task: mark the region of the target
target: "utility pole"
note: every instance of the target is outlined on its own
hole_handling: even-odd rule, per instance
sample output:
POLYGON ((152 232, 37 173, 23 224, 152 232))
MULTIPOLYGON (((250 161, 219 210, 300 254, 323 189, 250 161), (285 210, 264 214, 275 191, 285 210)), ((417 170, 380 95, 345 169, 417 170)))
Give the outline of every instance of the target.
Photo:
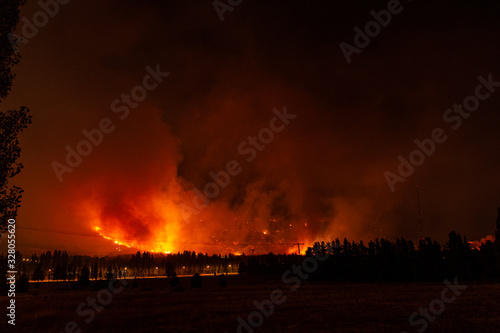
POLYGON ((416 186, 417 194, 418 212, 419 220, 420 238, 423 239, 422 222, 422 213, 420 199, 419 191, 419 187, 418 185, 416 186))
POLYGON ((304 245, 304 243, 294 243, 291 245, 297 245, 298 247, 298 254, 300 257, 300 245, 304 245))

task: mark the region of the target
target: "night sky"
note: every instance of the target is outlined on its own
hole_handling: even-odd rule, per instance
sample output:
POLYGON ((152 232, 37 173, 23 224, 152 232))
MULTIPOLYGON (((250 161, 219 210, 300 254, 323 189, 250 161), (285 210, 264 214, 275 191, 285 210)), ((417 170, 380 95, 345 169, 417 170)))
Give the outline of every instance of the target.
MULTIPOLYGON (((96 236, 95 226, 110 237, 140 244, 139 250, 153 250, 158 242, 166 242, 168 251, 248 252, 253 243, 257 252, 285 252, 293 243, 342 238, 367 241, 376 237, 419 239, 420 235, 416 185, 420 190, 424 234, 443 242, 452 229, 474 241, 494 233, 496 213, 500 202, 500 38, 500 6, 493 1, 400 1, 399 7, 395 1, 243 1, 220 18, 211 1, 73 1, 64 5, 26 44, 20 44, 21 63, 15 67, 17 78, 3 108, 30 107, 34 122, 21 136, 23 171, 13 182, 25 190, 17 221, 20 251, 67 250, 72 253, 105 254, 136 251, 96 236), (54 170, 54 161, 66 165, 67 146, 74 148, 85 138, 81 131, 97 129, 106 117, 108 133, 77 166, 61 174, 61 182, 54 170), (193 206, 193 187, 202 190, 233 159, 241 171, 202 209, 186 216, 185 209, 193 206), (394 10, 389 23, 346 60, 341 47, 342 42, 355 46, 355 26, 364 31, 366 23, 375 20, 370 11, 387 10, 389 2, 394 10), (391 189, 384 173, 397 174, 401 156, 407 160, 417 147, 415 140, 427 142, 437 128, 441 141, 429 156, 415 152, 412 157, 426 159, 391 189), (242 154, 242 149, 251 147, 249 136, 257 137, 284 108, 291 117, 262 149, 242 154), (159 67, 162 74, 141 102, 129 105, 119 100, 159 67), (454 106, 467 100, 475 111, 455 112, 454 106), (51 232, 28 230, 22 227, 56 231, 51 232)), ((41 8, 33 0, 20 13, 30 21, 41 8)), ((22 34, 23 20, 16 33, 22 34)))

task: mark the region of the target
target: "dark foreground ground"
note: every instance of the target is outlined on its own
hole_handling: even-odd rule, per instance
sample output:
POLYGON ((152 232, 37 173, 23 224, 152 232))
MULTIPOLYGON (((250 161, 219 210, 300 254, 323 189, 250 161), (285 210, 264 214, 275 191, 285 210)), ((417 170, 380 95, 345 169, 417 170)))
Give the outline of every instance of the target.
MULTIPOLYGON (((123 332, 237 332, 239 316, 246 319, 256 309, 253 300, 260 302, 270 299, 271 290, 281 289, 287 301, 280 305, 276 305, 273 313, 264 319, 262 325, 256 328, 242 329, 241 332, 321 332, 417 332, 421 325, 411 326, 408 321, 410 315, 421 307, 426 308, 435 299, 440 299, 444 283, 423 284, 403 283, 384 284, 308 282, 293 292, 290 288, 294 283, 287 284, 282 282, 280 277, 239 276, 227 276, 228 288, 219 287, 216 277, 203 277, 203 288, 194 290, 190 286, 190 278, 181 278, 181 283, 186 288, 184 292, 173 291, 166 279, 150 279, 138 280, 138 288, 127 288, 113 296, 112 300, 88 324, 84 320, 90 318, 88 305, 80 308, 88 313, 80 317, 76 308, 89 297, 95 298, 98 292, 94 290, 68 291, 68 283, 42 283, 38 291, 32 286, 27 294, 18 294, 16 298, 16 325, 14 330, 6 322, 6 311, 7 297, 0 297, 2 311, 1 332, 65 332, 66 322, 74 321, 79 326, 67 332, 123 332)), ((445 309, 428 327, 426 332, 500 332, 500 284, 470 284, 454 302, 447 304, 445 309)), ((253 320, 260 320, 258 315, 253 320)))

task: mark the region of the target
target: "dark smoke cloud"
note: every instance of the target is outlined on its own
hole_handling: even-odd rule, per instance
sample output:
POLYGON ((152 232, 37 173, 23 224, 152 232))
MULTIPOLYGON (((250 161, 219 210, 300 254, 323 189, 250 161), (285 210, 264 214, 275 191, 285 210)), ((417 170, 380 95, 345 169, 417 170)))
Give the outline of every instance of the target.
MULTIPOLYGON (((211 179, 208 173, 223 170, 230 159, 239 161, 243 170, 204 210, 164 232, 180 236, 178 248, 211 251, 222 251, 224 246, 207 246, 214 242, 243 244, 306 241, 344 237, 359 239, 404 236, 415 240, 419 235, 415 186, 420 184, 425 233, 442 240, 452 228, 477 240, 492 232, 495 210, 500 202, 497 152, 500 91, 496 92, 455 132, 442 119, 443 112, 475 91, 478 76, 491 74, 500 82, 497 6, 486 2, 402 2, 404 10, 348 64, 338 46, 340 42, 353 43, 354 28, 371 20, 370 11, 386 8, 387 2, 257 1, 242 3, 221 23, 210 3, 110 1, 97 4, 71 2, 22 49, 23 61, 17 68, 19 75, 8 103, 29 105, 35 117, 33 126, 23 138, 23 153, 26 167, 18 182, 27 190, 20 218, 27 224, 90 232, 89 210, 100 206, 103 226, 122 228, 126 238, 150 239, 165 222, 157 213, 157 199, 174 212, 179 203, 191 203, 194 188, 202 189, 211 179), (118 128, 59 185, 49 163, 64 159, 64 147, 81 141, 81 129, 95 127, 103 116, 113 118, 118 128), (396 172, 399 154, 407 157, 416 147, 413 140, 427 138, 435 127, 443 128, 450 137, 392 194, 382 174, 386 171, 396 172), (158 64, 172 74, 122 123, 110 112, 110 102, 142 81, 145 66, 158 64), (275 107, 280 110, 286 105, 288 111, 298 116, 250 163, 237 150, 240 143, 269 125, 275 107), (261 231, 273 229, 275 219, 285 226, 292 225, 284 237, 267 238, 261 231)), ((91 240, 95 246, 89 251, 88 240, 74 237, 70 240, 51 234, 41 240, 34 232, 25 233, 27 247, 40 248, 64 247, 74 251, 107 252, 115 250, 109 241, 91 240)), ((34 2, 22 13, 28 16, 38 9, 34 2)), ((261 250, 282 250, 287 247, 274 245, 261 250)), ((225 249, 241 250, 239 244, 225 249)))

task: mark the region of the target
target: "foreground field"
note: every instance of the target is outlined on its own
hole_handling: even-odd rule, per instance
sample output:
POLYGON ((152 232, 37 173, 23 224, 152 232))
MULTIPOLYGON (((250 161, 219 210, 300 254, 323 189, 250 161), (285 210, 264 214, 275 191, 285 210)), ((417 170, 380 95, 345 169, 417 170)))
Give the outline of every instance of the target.
MULTIPOLYGON (((249 326, 240 332, 336 332, 416 332, 420 325, 412 327, 408 321, 410 315, 421 307, 426 308, 433 299, 440 299, 444 284, 373 284, 310 282, 304 283, 293 292, 290 287, 295 284, 284 284, 280 277, 246 276, 227 276, 228 287, 224 288, 219 286, 215 277, 203 277, 203 288, 190 288, 190 278, 180 278, 185 291, 174 291, 165 279, 150 279, 138 280, 138 288, 127 288, 113 296, 109 304, 103 305, 101 312, 96 312, 95 318, 88 323, 83 320, 90 318, 88 305, 80 308, 89 312, 81 317, 77 312, 77 307, 89 297, 97 298, 97 290, 68 291, 68 283, 43 283, 37 291, 32 285, 28 294, 18 294, 16 298, 16 324, 15 329, 6 324, 6 315, 2 314, 2 331, 23 332, 65 332, 65 325, 73 320, 81 332, 238 332, 238 316, 245 319, 257 309, 253 301, 261 302, 270 299, 271 290, 280 289, 286 299, 282 304, 276 305, 272 314, 264 319, 262 325, 254 329, 249 326)), ((426 332, 500 332, 500 285, 488 284, 469 284, 467 288, 428 326, 426 332)), ((7 304, 7 297, 0 297, 1 304, 7 304)))

